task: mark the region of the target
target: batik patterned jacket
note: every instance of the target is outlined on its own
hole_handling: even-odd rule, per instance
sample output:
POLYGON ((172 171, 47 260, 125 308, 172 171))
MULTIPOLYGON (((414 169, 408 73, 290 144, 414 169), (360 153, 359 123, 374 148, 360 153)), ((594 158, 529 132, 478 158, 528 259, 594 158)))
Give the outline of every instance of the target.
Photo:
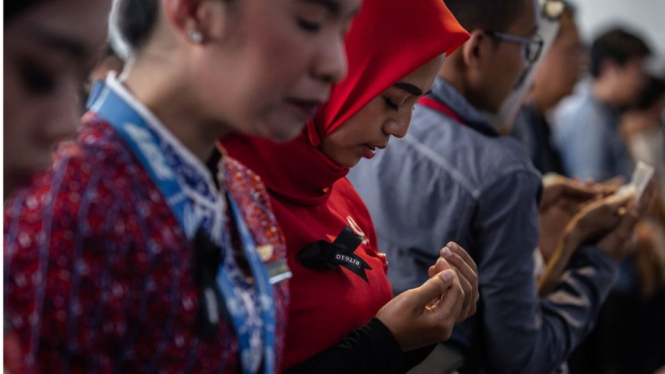
MULTIPOLYGON (((18 336, 26 365, 40 372, 105 373, 181 373, 239 372, 238 346, 230 324, 223 320, 215 338, 205 339, 198 334, 200 293, 193 280, 193 248, 156 186, 131 151, 111 126, 89 112, 85 117, 77 141, 59 146, 52 169, 36 178, 31 186, 18 191, 5 205, 5 248, 4 311, 13 333, 18 336)), ((279 256, 285 256, 284 241, 272 214, 263 184, 254 173, 226 156, 220 163, 220 181, 238 204, 257 245, 272 245, 279 256)), ((275 285, 273 290, 277 309, 276 353, 279 365, 282 349, 288 299, 288 284, 284 281, 275 285)))

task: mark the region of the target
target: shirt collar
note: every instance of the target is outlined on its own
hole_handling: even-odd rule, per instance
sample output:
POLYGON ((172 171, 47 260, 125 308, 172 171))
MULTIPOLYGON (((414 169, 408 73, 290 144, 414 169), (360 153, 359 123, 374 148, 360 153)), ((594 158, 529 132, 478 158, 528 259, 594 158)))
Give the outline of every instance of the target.
POLYGON ((437 77, 434 84, 431 95, 438 101, 442 103, 452 110, 461 117, 465 124, 470 127, 485 134, 495 136, 499 135, 498 131, 488 122, 485 116, 470 103, 448 82, 442 78, 437 77))

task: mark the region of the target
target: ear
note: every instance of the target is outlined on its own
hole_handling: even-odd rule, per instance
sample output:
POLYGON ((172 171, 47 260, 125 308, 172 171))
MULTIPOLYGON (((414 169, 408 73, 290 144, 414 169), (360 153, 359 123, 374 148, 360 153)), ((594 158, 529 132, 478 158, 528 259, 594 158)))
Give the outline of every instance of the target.
POLYGON ((221 35, 226 28, 223 23, 227 18, 225 12, 228 12, 228 6, 222 1, 192 0, 163 0, 164 9, 167 18, 174 28, 183 38, 188 40, 193 43, 202 44, 221 35))
POLYGON ((198 26, 194 16, 196 7, 198 0, 162 0, 163 12, 165 13, 167 21, 170 23, 176 34, 186 39, 189 39, 188 35, 198 30, 198 26))
POLYGON ((463 45, 463 58, 465 65, 471 68, 482 68, 485 62, 491 54, 490 48, 492 47, 492 42, 490 37, 482 30, 476 29, 471 32, 469 40, 463 45))
POLYGON ((233 19, 238 17, 238 14, 229 14, 238 9, 231 9, 240 5, 235 2, 212 0, 190 0, 198 2, 194 15, 200 31, 204 34, 204 40, 218 40, 225 39, 233 28, 233 25, 228 25, 233 19))

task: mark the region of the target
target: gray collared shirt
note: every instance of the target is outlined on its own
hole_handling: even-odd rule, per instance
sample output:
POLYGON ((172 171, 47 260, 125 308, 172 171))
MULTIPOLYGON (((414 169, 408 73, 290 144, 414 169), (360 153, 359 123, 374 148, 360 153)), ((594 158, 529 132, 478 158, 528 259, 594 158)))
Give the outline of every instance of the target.
POLYGON ((611 287, 616 271, 615 263, 597 248, 585 247, 578 250, 558 287, 548 298, 539 299, 535 290, 533 252, 538 242, 538 202, 541 185, 540 175, 533 166, 525 149, 515 138, 500 136, 472 106, 443 79, 436 80, 431 97, 452 109, 462 118, 466 126, 435 110, 418 105, 408 135, 391 143, 389 147, 370 161, 364 160, 348 176, 370 209, 376 228, 380 249, 387 253, 389 264, 388 275, 396 294, 420 285, 428 279, 427 270, 438 258, 440 248, 453 240, 468 250, 479 267, 480 308, 476 315, 456 328, 448 344, 466 355, 466 372, 525 373, 550 373, 563 363, 574 348, 591 329, 600 307, 611 287))

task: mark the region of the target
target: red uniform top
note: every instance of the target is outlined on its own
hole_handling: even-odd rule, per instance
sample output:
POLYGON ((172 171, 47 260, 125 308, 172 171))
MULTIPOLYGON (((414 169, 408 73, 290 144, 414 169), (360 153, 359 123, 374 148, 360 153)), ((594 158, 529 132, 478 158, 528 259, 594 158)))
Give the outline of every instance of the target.
MULTIPOLYGON (((82 129, 76 142, 59 147, 53 168, 35 179, 33 185, 18 191, 5 205, 5 315, 19 341, 26 365, 42 372, 103 373, 141 373, 145 372, 182 373, 239 372, 238 348, 230 324, 222 320, 216 338, 204 339, 197 335, 200 293, 194 282, 192 267, 193 248, 156 186, 124 142, 110 126, 90 113, 84 117, 82 129)), ((266 191, 257 176, 232 159, 226 158, 221 166, 224 176, 223 183, 238 204, 257 245, 272 245, 278 253, 285 254, 283 239, 270 212, 266 191)), ((287 283, 281 282, 274 286, 277 312, 276 350, 278 361, 281 356, 286 317, 287 283)))
MULTIPOLYGON (((289 368, 338 343, 352 330, 369 322, 383 305, 392 298, 392 290, 387 278, 385 256, 378 252, 375 232, 367 209, 355 190, 344 176, 348 171, 335 165, 319 152, 310 147, 302 147, 290 156, 302 162, 289 163, 295 168, 283 168, 261 169, 270 193, 273 210, 286 239, 288 264, 293 274, 290 284, 291 298, 285 354, 284 368, 289 368), (354 252, 372 268, 365 271, 368 281, 342 266, 334 269, 318 270, 306 268, 297 257, 301 249, 320 240, 334 242, 345 226, 351 228, 354 233, 365 239, 354 252), (273 189, 274 177, 282 181, 281 185, 289 190, 289 196, 280 194, 279 186, 273 189)), ((230 154, 240 154, 260 149, 264 140, 234 137, 224 144, 230 154)), ((249 168, 260 168, 260 158, 247 159, 249 168)))

